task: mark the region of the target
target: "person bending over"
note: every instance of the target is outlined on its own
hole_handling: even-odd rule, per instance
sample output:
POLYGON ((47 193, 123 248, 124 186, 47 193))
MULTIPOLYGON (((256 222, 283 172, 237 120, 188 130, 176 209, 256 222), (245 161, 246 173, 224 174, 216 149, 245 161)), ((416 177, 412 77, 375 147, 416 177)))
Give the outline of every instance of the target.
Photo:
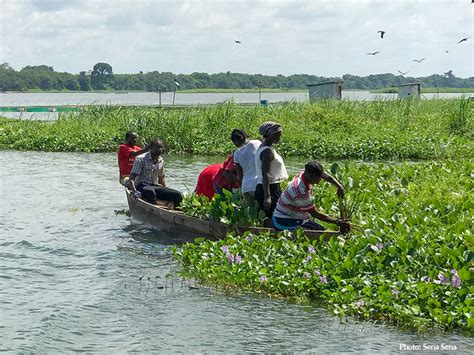
POLYGON ((350 224, 343 220, 334 218, 318 211, 312 201, 311 190, 313 184, 318 184, 322 179, 334 185, 337 189, 338 196, 343 197, 345 193, 343 187, 339 181, 329 174, 324 172, 322 164, 317 161, 310 161, 305 166, 305 170, 294 177, 292 181, 281 195, 277 203, 276 208, 273 214, 272 221, 274 228, 278 230, 294 230, 300 228, 314 230, 324 230, 324 227, 318 223, 307 219, 311 216, 325 222, 332 223, 340 226, 342 230, 350 230, 350 224))

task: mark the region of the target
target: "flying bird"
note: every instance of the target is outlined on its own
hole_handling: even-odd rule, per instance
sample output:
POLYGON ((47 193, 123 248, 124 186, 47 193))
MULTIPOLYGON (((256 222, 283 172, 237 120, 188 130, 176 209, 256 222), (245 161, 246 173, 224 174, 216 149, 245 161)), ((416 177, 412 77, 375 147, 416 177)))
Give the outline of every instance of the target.
POLYGON ((445 50, 446 53, 449 53, 449 50, 445 50))
POLYGON ((461 44, 460 43, 468 40, 470 38, 468 37, 462 39, 458 42, 457 43, 457 44, 461 44))
POLYGON ((375 55, 381 52, 377 51, 374 51, 376 52, 370 52, 366 54, 368 55, 375 55))
POLYGON ((239 40, 235 40, 233 41, 237 44, 241 44, 241 41, 239 40))
POLYGON ((386 32, 381 30, 380 30, 376 33, 380 33, 381 39, 383 39, 384 35, 386 32))
POLYGON ((415 61, 419 63, 420 63, 427 58, 422 58, 420 59, 413 59, 413 61, 415 61))
POLYGON ((407 71, 408 72, 403 72, 399 70, 397 71, 403 76, 404 76, 409 72, 407 71))

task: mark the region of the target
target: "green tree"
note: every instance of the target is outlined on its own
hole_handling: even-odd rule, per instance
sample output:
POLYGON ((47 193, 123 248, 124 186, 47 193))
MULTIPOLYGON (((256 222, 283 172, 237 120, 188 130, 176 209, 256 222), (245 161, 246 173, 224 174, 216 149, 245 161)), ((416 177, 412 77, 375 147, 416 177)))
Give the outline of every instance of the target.
POLYGON ((79 74, 78 78, 78 82, 80 90, 83 91, 89 91, 91 88, 90 83, 90 79, 88 75, 87 75, 85 71, 81 71, 79 74))
POLYGON ((91 73, 91 86, 96 90, 102 90, 106 89, 106 85, 111 84, 113 80, 113 72, 111 64, 101 62, 94 65, 93 70, 91 73))

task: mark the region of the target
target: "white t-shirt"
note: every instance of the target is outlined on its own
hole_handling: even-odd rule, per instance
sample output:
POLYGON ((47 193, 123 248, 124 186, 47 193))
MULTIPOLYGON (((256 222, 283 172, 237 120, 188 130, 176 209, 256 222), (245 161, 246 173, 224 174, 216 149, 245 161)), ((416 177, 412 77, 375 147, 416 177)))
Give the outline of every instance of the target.
POLYGON ((240 165, 243 171, 242 193, 250 192, 254 192, 257 184, 257 175, 255 163, 255 154, 261 143, 259 140, 250 140, 247 144, 237 149, 234 153, 234 162, 240 165))
POLYGON ((262 162, 260 158, 261 153, 266 149, 270 149, 273 153, 274 157, 270 164, 270 168, 268 174, 269 183, 271 184, 280 183, 288 178, 288 174, 284 163, 282 158, 276 151, 273 147, 267 146, 260 146, 257 150, 255 154, 255 163, 257 171, 257 184, 262 184, 262 162))

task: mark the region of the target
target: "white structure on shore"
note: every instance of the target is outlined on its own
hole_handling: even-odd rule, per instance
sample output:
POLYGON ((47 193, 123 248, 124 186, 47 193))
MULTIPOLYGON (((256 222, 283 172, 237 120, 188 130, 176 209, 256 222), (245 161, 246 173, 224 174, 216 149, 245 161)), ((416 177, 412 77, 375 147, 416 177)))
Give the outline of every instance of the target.
POLYGON ((335 99, 340 100, 342 95, 342 85, 343 81, 340 80, 336 81, 331 81, 315 84, 311 84, 307 86, 309 90, 309 98, 310 102, 320 99, 335 99))
POLYGON ((398 98, 403 99, 413 97, 419 98, 421 93, 421 84, 419 83, 412 83, 408 84, 398 85, 398 98))

